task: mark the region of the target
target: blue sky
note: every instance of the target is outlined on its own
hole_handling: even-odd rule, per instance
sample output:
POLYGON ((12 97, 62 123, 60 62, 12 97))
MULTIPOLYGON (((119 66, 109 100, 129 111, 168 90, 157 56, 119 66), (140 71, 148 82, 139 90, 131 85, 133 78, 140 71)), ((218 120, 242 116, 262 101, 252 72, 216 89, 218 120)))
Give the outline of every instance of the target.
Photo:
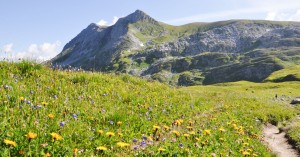
POLYGON ((97 23, 103 25, 111 25, 120 17, 126 16, 138 9, 142 10, 157 20, 175 25, 179 25, 194 22, 208 22, 233 19, 256 19, 286 21, 300 21, 300 0, 211 0, 207 1, 201 0, 153 0, 149 1, 133 0, 116 0, 112 1, 96 0, 38 0, 0 0, 0 57, 37 58, 44 60, 55 56, 62 50, 63 46, 91 23, 97 23))

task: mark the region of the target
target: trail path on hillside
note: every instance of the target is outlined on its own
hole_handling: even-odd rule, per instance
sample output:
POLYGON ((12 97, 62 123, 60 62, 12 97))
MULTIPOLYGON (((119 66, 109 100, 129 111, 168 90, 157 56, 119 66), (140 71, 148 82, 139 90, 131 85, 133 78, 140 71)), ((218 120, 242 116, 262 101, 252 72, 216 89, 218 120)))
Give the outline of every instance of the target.
POLYGON ((265 126, 263 130, 264 140, 268 145, 269 149, 279 157, 299 157, 300 155, 297 150, 294 149, 288 142, 287 138, 285 138, 285 132, 281 132, 281 134, 279 130, 276 126, 269 124, 265 126))

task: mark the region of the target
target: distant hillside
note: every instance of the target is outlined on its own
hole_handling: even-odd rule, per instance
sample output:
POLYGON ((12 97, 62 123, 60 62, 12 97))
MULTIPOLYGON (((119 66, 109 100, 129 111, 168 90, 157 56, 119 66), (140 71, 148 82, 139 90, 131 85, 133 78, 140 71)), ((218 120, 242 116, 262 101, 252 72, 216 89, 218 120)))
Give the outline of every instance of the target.
POLYGON ((300 81, 300 65, 294 65, 296 66, 291 66, 287 68, 277 71, 273 73, 267 78, 266 77, 265 81, 272 82, 277 82, 294 81, 300 81))
POLYGON ((70 66, 90 70, 105 71, 127 73, 132 75, 155 79, 175 85, 183 85, 212 84, 222 82, 226 82, 244 80, 260 82, 267 78, 273 72, 298 63, 300 59, 300 23, 296 22, 284 22, 245 20, 234 20, 206 23, 193 23, 180 26, 174 26, 159 22, 142 11, 138 10, 133 13, 125 17, 119 19, 114 25, 107 27, 98 26, 97 24, 91 24, 67 44, 64 47, 61 53, 48 62, 55 66, 59 66, 63 68, 70 66))

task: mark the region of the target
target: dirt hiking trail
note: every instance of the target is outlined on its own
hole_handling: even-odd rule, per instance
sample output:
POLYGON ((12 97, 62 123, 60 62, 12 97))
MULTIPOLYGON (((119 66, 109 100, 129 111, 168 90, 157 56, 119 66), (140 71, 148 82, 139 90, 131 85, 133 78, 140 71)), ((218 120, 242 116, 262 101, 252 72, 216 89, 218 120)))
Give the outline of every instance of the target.
POLYGON ((271 151, 276 154, 277 157, 300 157, 300 155, 297 150, 294 149, 288 142, 287 138, 285 138, 285 133, 283 132, 280 133, 279 129, 275 126, 270 124, 265 125, 263 131, 264 138, 263 138, 266 143, 271 151))

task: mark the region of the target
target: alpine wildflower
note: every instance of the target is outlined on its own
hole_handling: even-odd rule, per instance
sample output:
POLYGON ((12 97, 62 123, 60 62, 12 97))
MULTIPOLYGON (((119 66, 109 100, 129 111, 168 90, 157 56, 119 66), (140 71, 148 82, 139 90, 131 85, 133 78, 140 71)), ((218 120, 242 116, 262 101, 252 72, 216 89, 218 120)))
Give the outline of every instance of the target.
POLYGON ((165 152, 165 149, 160 147, 158 150, 161 154, 164 150, 165 152))
POLYGON ((37 134, 32 132, 29 132, 29 133, 25 135, 29 140, 33 139, 37 137, 37 134))
POLYGON ((60 134, 54 133, 49 134, 51 135, 54 140, 62 140, 62 136, 58 135, 60 134))
POLYGON ((14 141, 9 140, 5 139, 4 142, 5 144, 10 145, 16 147, 16 142, 14 141))
POLYGON ((111 132, 107 132, 106 135, 106 136, 110 137, 115 136, 115 133, 111 132))
POLYGON ((206 135, 210 135, 211 134, 210 130, 206 129, 208 130, 204 130, 204 134, 206 135))
POLYGON ((178 131, 172 131, 172 133, 174 133, 178 138, 180 136, 180 132, 178 131))
POLYGON ((95 149, 102 151, 107 151, 108 150, 107 147, 101 146, 99 146, 95 149))
POLYGON ((55 118, 54 117, 54 115, 50 113, 49 115, 48 113, 48 117, 51 119, 55 118))
POLYGON ((101 135, 102 135, 104 131, 102 130, 98 130, 98 134, 101 135))
POLYGON ((19 101, 22 102, 26 99, 23 97, 19 97, 19 101))
POLYGON ((117 145, 118 146, 122 148, 123 147, 129 147, 131 145, 128 143, 122 142, 118 142, 117 145))

